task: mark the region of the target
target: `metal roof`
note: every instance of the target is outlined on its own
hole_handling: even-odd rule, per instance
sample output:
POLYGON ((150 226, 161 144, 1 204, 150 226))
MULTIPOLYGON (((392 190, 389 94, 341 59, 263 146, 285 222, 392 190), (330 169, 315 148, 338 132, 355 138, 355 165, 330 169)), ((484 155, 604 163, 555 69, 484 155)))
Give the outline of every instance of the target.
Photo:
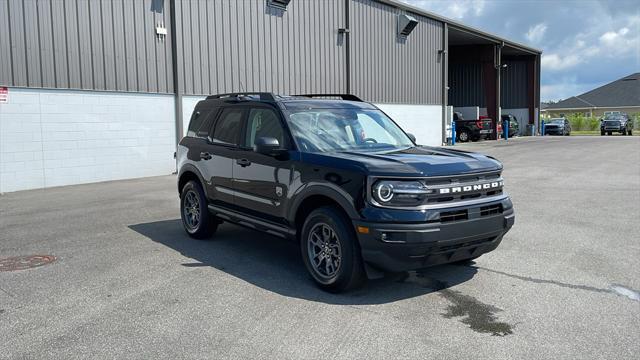
POLYGON ((525 52, 538 55, 542 53, 542 50, 531 47, 530 46, 515 42, 490 33, 465 25, 459 22, 408 4, 397 0, 376 0, 376 1, 390 5, 400 9, 446 23, 447 25, 463 32, 466 32, 496 43, 503 43, 508 46, 525 52))

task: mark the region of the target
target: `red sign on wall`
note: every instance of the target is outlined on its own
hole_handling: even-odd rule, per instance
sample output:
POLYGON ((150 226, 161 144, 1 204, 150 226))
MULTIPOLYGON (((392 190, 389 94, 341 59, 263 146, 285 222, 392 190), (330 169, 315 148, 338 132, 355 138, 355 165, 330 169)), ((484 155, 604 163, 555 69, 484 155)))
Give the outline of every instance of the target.
POLYGON ((9 93, 8 87, 0 87, 0 103, 8 103, 8 99, 9 93))

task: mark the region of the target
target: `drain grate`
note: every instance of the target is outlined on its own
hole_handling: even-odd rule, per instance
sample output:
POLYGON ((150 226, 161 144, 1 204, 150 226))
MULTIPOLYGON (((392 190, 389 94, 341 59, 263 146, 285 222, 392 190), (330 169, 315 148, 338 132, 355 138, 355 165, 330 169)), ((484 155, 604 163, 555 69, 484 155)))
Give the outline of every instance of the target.
POLYGON ((42 266, 54 262, 57 258, 52 255, 31 255, 27 256, 19 256, 0 259, 0 272, 5 271, 12 271, 23 270, 36 267, 42 266))

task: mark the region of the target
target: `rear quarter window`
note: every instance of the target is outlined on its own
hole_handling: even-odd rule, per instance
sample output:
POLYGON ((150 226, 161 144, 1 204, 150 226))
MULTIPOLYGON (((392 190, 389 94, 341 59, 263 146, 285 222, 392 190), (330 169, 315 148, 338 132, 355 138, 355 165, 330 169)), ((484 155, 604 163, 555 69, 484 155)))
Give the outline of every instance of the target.
POLYGON ((197 108, 194 111, 190 120, 188 130, 186 136, 194 137, 205 138, 209 135, 213 121, 218 110, 217 108, 197 108))

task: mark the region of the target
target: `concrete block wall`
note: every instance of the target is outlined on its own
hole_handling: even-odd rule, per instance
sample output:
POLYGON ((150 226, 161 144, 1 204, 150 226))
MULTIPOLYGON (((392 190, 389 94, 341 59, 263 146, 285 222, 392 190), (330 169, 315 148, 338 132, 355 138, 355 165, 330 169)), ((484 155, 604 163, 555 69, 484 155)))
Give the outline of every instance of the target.
POLYGON ((176 170, 173 155, 175 148, 174 96, 170 95, 84 91, 9 88, 9 103, 0 104, 0 192, 5 192, 93 182, 169 174, 176 170))
POLYGON ((411 133, 416 137, 417 143, 421 145, 438 146, 442 146, 442 136, 443 132, 442 123, 442 105, 415 105, 393 104, 374 104, 395 121, 405 132, 411 133))

